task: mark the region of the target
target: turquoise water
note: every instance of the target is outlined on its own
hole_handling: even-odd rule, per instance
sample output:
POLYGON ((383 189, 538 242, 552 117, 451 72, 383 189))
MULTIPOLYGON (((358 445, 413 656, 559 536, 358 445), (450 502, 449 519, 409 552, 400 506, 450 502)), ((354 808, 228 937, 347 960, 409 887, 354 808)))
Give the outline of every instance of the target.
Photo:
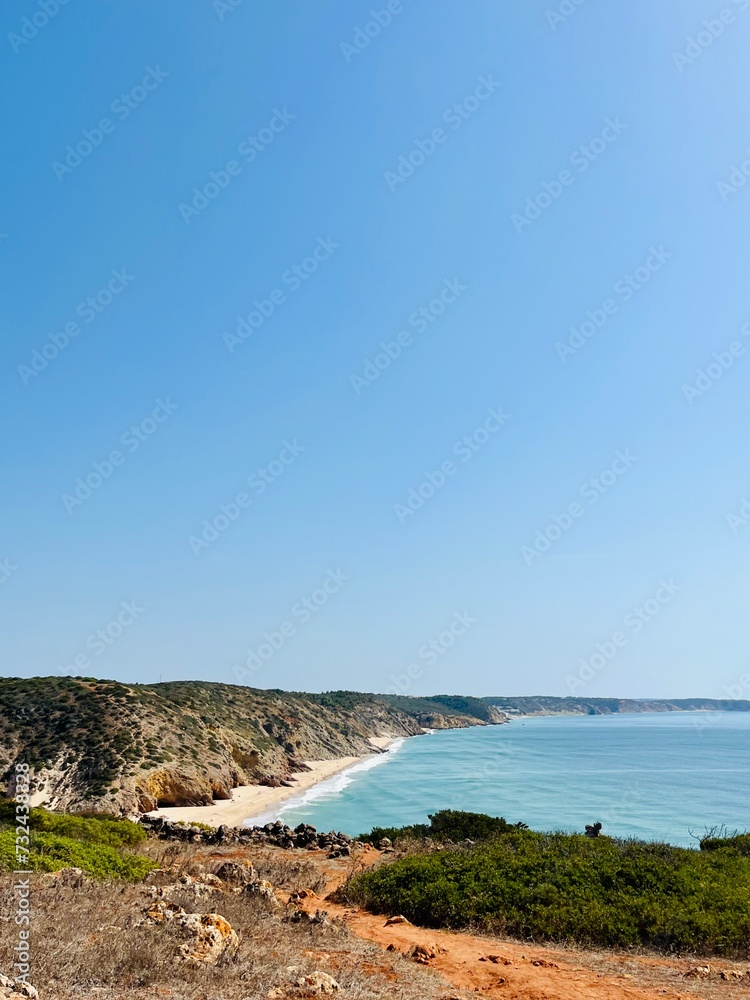
POLYGON ((707 826, 725 823, 730 829, 750 830, 750 713, 682 713, 580 717, 539 717, 515 720, 508 725, 440 732, 401 741, 390 752, 355 766, 253 822, 279 818, 293 826, 303 822, 356 835, 373 827, 425 821, 428 814, 444 807, 483 812, 527 823, 532 829, 578 831, 598 820, 610 835, 664 840, 676 844, 695 844, 690 832, 701 835, 707 826))

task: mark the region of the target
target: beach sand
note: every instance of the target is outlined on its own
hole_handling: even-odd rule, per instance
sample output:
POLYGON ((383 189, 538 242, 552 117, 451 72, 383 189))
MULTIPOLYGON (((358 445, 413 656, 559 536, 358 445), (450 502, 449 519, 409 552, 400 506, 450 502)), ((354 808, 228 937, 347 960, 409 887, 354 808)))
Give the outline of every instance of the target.
MULTIPOLYGON (((171 807, 154 810, 148 815, 165 817, 171 820, 188 824, 201 823, 216 827, 221 825, 241 826, 244 820, 264 813, 290 798, 297 796, 323 781, 368 758, 365 756, 354 756, 321 761, 305 761, 311 770, 295 774, 294 786, 274 788, 258 785, 239 786, 233 789, 231 800, 217 800, 208 806, 171 807)), ((370 743, 379 750, 384 751, 395 741, 393 736, 370 737, 370 743)))

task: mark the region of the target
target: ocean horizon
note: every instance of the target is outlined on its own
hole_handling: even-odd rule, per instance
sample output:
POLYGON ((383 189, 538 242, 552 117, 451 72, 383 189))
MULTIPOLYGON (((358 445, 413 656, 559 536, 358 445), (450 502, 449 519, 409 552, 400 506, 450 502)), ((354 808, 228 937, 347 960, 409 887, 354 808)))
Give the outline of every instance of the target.
POLYGON ((279 819, 292 826, 302 822, 356 836, 376 826, 397 826, 426 821, 428 814, 447 808, 502 815, 510 822, 524 822, 534 830, 582 832, 587 824, 601 821, 605 835, 663 841, 682 846, 694 845, 708 829, 722 826, 730 831, 750 829, 747 789, 750 772, 750 713, 689 712, 590 716, 540 716, 515 718, 509 725, 433 731, 422 736, 396 740, 387 753, 369 757, 295 797, 244 822, 252 826, 279 819))

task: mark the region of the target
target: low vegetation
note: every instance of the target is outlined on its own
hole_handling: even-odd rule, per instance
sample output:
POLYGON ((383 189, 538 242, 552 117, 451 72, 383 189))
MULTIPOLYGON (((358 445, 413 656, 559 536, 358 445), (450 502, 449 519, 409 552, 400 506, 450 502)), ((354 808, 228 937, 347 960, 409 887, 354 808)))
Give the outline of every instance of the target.
POLYGON ((359 839, 377 845, 384 838, 399 841, 418 839, 424 840, 431 839, 440 842, 452 842, 488 840, 497 835, 518 829, 527 829, 525 824, 510 825, 505 819, 477 813, 449 810, 443 810, 429 816, 430 824, 416 824, 398 828, 388 828, 378 827, 365 834, 360 835, 359 839))
POLYGON ((544 834, 509 825, 503 819, 448 812, 434 815, 429 826, 371 833, 410 843, 406 856, 354 877, 344 891, 348 899, 381 914, 401 913, 413 922, 428 927, 471 928, 536 941, 546 940, 598 947, 645 947, 663 952, 746 957, 750 956, 750 856, 746 853, 750 835, 713 839, 697 851, 664 844, 557 833, 544 834), (472 846, 458 846, 463 839, 480 841, 472 846))
MULTIPOLYGON (((77 815, 59 814, 36 808, 30 811, 30 851, 28 865, 34 872, 52 872, 67 867, 77 867, 97 878, 139 881, 156 865, 150 859, 133 852, 133 848, 146 839, 144 830, 132 821, 115 819, 108 815, 77 815)), ((11 871, 19 867, 16 856, 15 803, 3 799, 0 803, 0 871, 11 871)))
MULTIPOLYGON (((340 985, 339 994, 347 1000, 445 1000, 445 982, 399 954, 384 953, 338 926, 286 922, 286 910, 269 906, 262 898, 245 893, 223 893, 207 899, 184 893, 169 898, 189 912, 219 911, 239 936, 239 950, 206 967, 178 960, 179 939, 170 927, 138 926, 152 900, 146 886, 86 881, 77 887, 48 883, 34 875, 31 886, 34 909, 33 936, 33 968, 31 980, 42 995, 60 1000, 99 1000, 103 997, 152 1000, 156 997, 172 997, 181 1000, 264 1000, 275 987, 283 997, 303 997, 302 991, 286 987, 292 980, 318 970, 332 974, 340 985)), ((19 929, 9 920, 0 922, 0 970, 12 969, 19 929)), ((16 903, 11 876, 0 876, 0 912, 14 913, 16 903)), ((291 881, 289 888, 301 888, 306 882, 291 881)), ((223 859, 217 856, 212 867, 218 868, 223 859)))

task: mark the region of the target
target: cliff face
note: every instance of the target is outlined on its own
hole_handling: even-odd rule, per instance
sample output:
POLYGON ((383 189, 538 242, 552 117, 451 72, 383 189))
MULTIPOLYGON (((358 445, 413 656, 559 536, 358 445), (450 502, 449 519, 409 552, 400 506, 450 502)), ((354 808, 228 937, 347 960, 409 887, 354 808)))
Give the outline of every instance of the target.
POLYGON ((750 711, 750 701, 738 699, 715 700, 698 698, 694 699, 649 700, 639 699, 593 698, 529 696, 525 697, 493 697, 480 699, 490 707, 513 714, 532 715, 581 714, 587 715, 649 713, 687 711, 750 711))
POLYGON ((304 761, 372 754, 371 736, 414 736, 426 728, 446 728, 488 724, 489 719, 481 719, 424 698, 418 708, 407 699, 397 707, 371 695, 346 692, 310 695, 199 682, 185 682, 140 686, 89 678, 0 679, 0 771, 10 794, 15 762, 29 763, 34 771, 35 803, 71 811, 96 810, 127 814, 150 810, 158 806, 203 804, 230 797, 233 786, 286 778, 305 767, 304 761))

